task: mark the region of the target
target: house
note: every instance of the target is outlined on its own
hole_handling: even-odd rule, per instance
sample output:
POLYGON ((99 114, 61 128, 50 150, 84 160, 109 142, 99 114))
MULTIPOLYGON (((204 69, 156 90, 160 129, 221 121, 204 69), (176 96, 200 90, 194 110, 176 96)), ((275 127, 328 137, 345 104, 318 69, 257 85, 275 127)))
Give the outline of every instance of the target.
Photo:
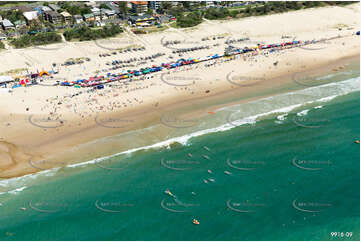
POLYGON ((40 8, 42 12, 50 11, 53 10, 49 7, 47 6, 44 6, 40 7, 40 8))
POLYGON ((51 9, 47 6, 41 6, 34 8, 34 11, 37 11, 39 16, 42 15, 43 15, 43 13, 47 11, 51 11, 51 9))
POLYGON ((155 24, 157 19, 152 16, 148 14, 143 14, 145 15, 137 16, 129 16, 128 18, 128 22, 130 25, 137 26, 146 26, 153 25, 155 24))
POLYGON ((100 9, 96 7, 92 8, 91 10, 94 16, 95 21, 100 21, 102 16, 100 9))
POLYGON ((77 24, 79 24, 83 22, 83 17, 80 15, 76 15, 72 16, 74 17, 74 22, 77 24))
POLYGON ((0 33, 0 40, 6 40, 7 38, 6 34, 2 33, 0 33))
POLYGON ((15 28, 19 29, 20 28, 26 27, 26 21, 22 20, 18 20, 14 22, 15 28))
POLYGON ((84 21, 88 22, 95 21, 95 19, 94 14, 90 13, 91 14, 84 14, 83 17, 84 21))
POLYGON ((156 11, 157 10, 161 7, 161 1, 148 1, 148 8, 156 11))
POLYGON ((231 7, 238 7, 246 5, 246 2, 239 1, 237 2, 233 2, 231 5, 231 7))
POLYGON ((215 5, 213 1, 206 1, 206 8, 216 7, 215 6, 215 5))
POLYGON ((63 19, 64 22, 68 25, 70 25, 72 22, 72 15, 67 12, 68 11, 64 11, 60 13, 62 15, 63 19))
POLYGON ((62 15, 57 12, 53 11, 48 11, 44 14, 46 15, 46 20, 54 24, 61 24, 62 22, 62 15))
POLYGON ((2 26, 4 30, 14 29, 14 25, 13 24, 10 20, 6 19, 5 18, 2 22, 2 26))
POLYGON ((143 13, 147 12, 148 8, 148 4, 147 1, 133 1, 131 2, 132 10, 135 13, 143 13))
POLYGON ((50 4, 48 5, 53 11, 57 11, 61 9, 58 5, 54 4, 50 4))
POLYGON ((85 5, 89 7, 93 7, 97 6, 97 2, 93 1, 88 1, 90 2, 86 2, 85 5))
POLYGON ((24 12, 23 14, 25 18, 27 24, 29 25, 34 22, 38 20, 38 12, 36 11, 31 11, 27 12, 24 12))
POLYGON ((114 11, 116 15, 120 14, 119 8, 117 7, 116 3, 108 2, 106 2, 106 5, 111 9, 109 10, 113 10, 114 11))
POLYGON ((101 11, 103 15, 103 17, 102 15, 103 19, 112 19, 116 18, 116 14, 114 10, 105 9, 101 9, 101 11))

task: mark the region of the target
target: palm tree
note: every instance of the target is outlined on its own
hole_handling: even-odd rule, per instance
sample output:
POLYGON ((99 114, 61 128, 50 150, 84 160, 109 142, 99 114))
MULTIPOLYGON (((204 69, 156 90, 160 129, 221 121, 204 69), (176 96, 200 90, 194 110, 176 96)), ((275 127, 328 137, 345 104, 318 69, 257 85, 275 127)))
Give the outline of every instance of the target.
POLYGON ((120 13, 123 15, 123 19, 125 20, 128 13, 127 2, 121 1, 122 2, 118 2, 118 5, 120 13))

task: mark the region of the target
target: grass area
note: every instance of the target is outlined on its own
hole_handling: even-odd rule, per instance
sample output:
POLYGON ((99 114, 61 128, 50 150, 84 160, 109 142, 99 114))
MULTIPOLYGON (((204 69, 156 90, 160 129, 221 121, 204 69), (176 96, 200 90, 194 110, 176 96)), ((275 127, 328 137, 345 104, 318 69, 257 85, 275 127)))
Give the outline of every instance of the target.
POLYGON ((148 33, 154 33, 163 31, 169 28, 168 26, 162 25, 162 27, 158 28, 160 27, 148 27, 144 30, 148 33))
POLYGON ((172 21, 174 22, 169 23, 169 26, 173 28, 182 28, 178 26, 177 27, 176 21, 172 21))
POLYGON ((12 7, 21 5, 25 5, 27 3, 36 3, 38 2, 30 1, 18 1, 20 2, 12 1, 2 1, 4 2, 0 2, 0 7, 12 7))
POLYGON ((0 73, 0 75, 15 75, 21 72, 23 72, 27 70, 26 68, 21 68, 17 69, 13 69, 5 72, 0 73))

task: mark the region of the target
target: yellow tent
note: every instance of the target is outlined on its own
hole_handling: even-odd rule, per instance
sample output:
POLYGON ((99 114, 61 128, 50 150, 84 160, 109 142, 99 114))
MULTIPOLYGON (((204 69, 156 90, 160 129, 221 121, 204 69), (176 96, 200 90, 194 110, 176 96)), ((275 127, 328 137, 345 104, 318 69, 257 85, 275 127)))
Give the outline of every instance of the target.
POLYGON ((38 74, 42 77, 44 75, 49 75, 49 73, 45 71, 43 71, 38 74))

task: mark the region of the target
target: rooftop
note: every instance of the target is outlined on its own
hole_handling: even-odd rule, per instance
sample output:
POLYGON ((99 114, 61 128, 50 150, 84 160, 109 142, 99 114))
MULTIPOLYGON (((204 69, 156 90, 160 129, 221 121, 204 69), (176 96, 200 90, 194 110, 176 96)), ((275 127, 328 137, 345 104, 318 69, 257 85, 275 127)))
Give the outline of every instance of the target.
POLYGON ((47 6, 43 6, 42 5, 41 10, 45 12, 46 11, 52 11, 50 10, 52 9, 47 6))
POLYGON ((36 11, 31 11, 27 12, 24 12, 23 14, 26 19, 30 21, 31 20, 37 19, 38 15, 38 12, 36 11))
POLYGON ((105 9, 101 9, 101 11, 107 15, 114 15, 115 13, 115 11, 113 10, 105 9))
POLYGON ((60 7, 58 5, 54 4, 49 4, 49 6, 52 10, 56 11, 60 9, 60 7))
POLYGON ((90 13, 88 14, 87 14, 82 15, 86 18, 94 17, 94 14, 90 13))
POLYGON ((50 12, 46 13, 52 17, 61 17, 61 14, 57 13, 59 12, 53 11, 48 11, 50 12))
POLYGON ((71 17, 72 15, 66 11, 64 11, 60 13, 62 16, 67 17, 71 17))
POLYGON ((6 27, 12 27, 15 26, 11 23, 12 22, 7 19, 4 19, 2 22, 3 26, 6 27))
POLYGON ((148 4, 147 1, 131 1, 132 4, 139 5, 147 5, 148 4))

